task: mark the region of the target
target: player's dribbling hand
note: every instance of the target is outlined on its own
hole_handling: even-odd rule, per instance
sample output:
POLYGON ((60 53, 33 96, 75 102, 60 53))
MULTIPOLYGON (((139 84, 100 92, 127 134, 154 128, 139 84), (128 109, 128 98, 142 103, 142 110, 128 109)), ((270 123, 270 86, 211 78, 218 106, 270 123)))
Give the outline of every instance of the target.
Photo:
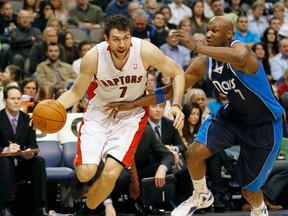
POLYGON ((131 102, 115 102, 104 105, 105 109, 103 110, 106 112, 110 111, 110 113, 108 117, 109 118, 113 117, 114 119, 117 116, 118 112, 123 111, 128 111, 134 109, 135 105, 133 101, 131 102))
POLYGON ((174 118, 174 121, 173 126, 179 131, 181 131, 184 125, 184 117, 185 117, 184 115, 178 106, 172 106, 168 113, 168 118, 171 118, 173 114, 174 118))

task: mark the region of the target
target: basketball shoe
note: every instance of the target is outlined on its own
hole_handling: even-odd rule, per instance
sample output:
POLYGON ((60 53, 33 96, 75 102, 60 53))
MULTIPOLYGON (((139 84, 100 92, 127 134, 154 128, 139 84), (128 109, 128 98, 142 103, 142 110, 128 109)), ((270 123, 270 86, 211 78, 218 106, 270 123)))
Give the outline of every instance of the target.
POLYGON ((206 208, 212 205, 214 201, 214 198, 209 189, 206 193, 198 193, 194 191, 193 190, 193 195, 188 199, 182 203, 176 208, 172 211, 171 216, 191 216, 196 210, 206 208))
POLYGON ((269 216, 268 210, 266 204, 265 204, 263 209, 259 211, 256 211, 256 210, 252 208, 251 211, 251 212, 250 216, 269 216))

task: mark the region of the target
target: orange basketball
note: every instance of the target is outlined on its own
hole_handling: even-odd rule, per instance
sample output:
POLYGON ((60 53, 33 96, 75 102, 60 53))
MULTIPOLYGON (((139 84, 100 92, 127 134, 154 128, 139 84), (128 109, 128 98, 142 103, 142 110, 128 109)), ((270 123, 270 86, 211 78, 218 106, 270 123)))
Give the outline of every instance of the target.
POLYGON ((63 128, 65 124, 67 118, 67 114, 65 109, 63 105, 59 102, 55 100, 51 99, 48 99, 41 102, 34 108, 32 117, 34 125, 36 126, 36 128, 46 133, 53 133, 57 132, 63 128))

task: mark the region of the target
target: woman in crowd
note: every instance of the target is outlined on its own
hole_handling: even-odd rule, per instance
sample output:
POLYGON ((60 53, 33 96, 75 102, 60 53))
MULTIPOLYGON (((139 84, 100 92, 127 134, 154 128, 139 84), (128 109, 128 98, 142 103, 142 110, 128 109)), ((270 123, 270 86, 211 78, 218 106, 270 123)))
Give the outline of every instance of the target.
POLYGON ((204 14, 204 5, 202 0, 195 0, 192 5, 191 11, 192 9, 191 26, 191 34, 198 33, 206 34, 206 29, 208 21, 204 14))
POLYGON ((46 2, 41 2, 39 12, 39 14, 37 18, 35 18, 32 24, 32 26, 37 28, 41 30, 42 33, 44 29, 45 29, 48 21, 50 19, 54 16, 54 10, 52 4, 49 2, 48 2, 44 1, 46 2))
POLYGON ((278 48, 277 33, 273 28, 269 27, 264 31, 262 39, 262 41, 266 46, 268 50, 268 51, 267 55, 269 56, 269 60, 273 59, 276 54, 278 54, 278 48))
POLYGON ((265 44, 261 42, 258 42, 253 45, 251 49, 253 50, 262 64, 263 67, 266 73, 267 79, 268 77, 269 82, 273 82, 273 77, 272 79, 271 73, 269 59, 269 54, 267 48, 265 44))
POLYGON ((20 84, 22 80, 21 70, 18 66, 14 65, 8 65, 5 69, 2 76, 2 83, 3 87, 5 87, 9 85, 15 85, 19 87, 20 84))
POLYGON ((202 112, 200 107, 198 103, 190 101, 190 102, 184 104, 182 111, 185 116, 184 122, 184 126, 182 130, 180 132, 179 130, 180 136, 181 136, 185 146, 186 146, 187 149, 193 142, 195 138, 199 128, 200 128, 202 116, 202 112))
POLYGON ((79 52, 77 47, 74 41, 74 39, 72 33, 68 31, 62 31, 59 36, 58 41, 58 43, 62 45, 65 49, 66 57, 66 62, 72 65, 75 60, 79 58, 79 52))

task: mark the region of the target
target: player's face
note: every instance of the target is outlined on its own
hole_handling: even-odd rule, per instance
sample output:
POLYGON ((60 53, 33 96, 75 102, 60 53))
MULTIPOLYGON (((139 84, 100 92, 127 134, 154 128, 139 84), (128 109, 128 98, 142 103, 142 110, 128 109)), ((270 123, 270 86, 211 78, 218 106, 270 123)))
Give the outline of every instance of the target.
POLYGON ((191 111, 191 112, 188 118, 188 121, 190 125, 194 125, 194 126, 198 123, 200 116, 200 109, 196 108, 193 108, 191 111))
POLYGON ((208 22, 207 27, 206 38, 207 44, 208 46, 212 46, 216 47, 221 46, 226 46, 227 44, 226 38, 227 38, 225 30, 224 32, 222 27, 221 29, 220 23, 215 20, 213 18, 208 22))
POLYGON ((120 60, 125 59, 128 55, 130 50, 131 40, 131 35, 129 31, 121 31, 117 29, 113 29, 110 31, 110 35, 109 38, 105 37, 106 42, 110 45, 111 54, 115 57, 120 60))
POLYGON ((10 89, 7 94, 8 97, 4 101, 5 106, 8 111, 12 114, 14 114, 16 115, 20 109, 21 103, 21 92, 19 90, 15 89, 10 89))

